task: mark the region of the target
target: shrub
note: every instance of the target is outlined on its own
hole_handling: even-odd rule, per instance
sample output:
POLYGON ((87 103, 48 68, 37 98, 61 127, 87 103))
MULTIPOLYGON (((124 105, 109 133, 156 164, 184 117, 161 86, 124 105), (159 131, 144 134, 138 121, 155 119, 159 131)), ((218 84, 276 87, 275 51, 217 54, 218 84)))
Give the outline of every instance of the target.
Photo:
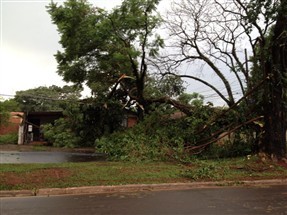
POLYGON ((186 177, 195 180, 204 180, 208 179, 208 180, 212 179, 215 180, 222 177, 224 174, 226 170, 226 168, 221 166, 216 163, 210 163, 203 161, 197 161, 197 168, 194 168, 186 170, 182 173, 184 177, 186 177))
POLYGON ((245 128, 245 129, 238 130, 237 132, 232 135, 231 135, 230 139, 228 139, 222 144, 213 143, 209 148, 200 155, 201 157, 210 158, 220 158, 235 157, 244 156, 250 154, 254 151, 255 141, 256 140, 249 135, 251 134, 248 134, 249 130, 245 128))
POLYGON ((186 155, 184 151, 184 136, 186 133, 184 129, 182 129, 181 120, 171 120, 158 113, 154 113, 148 116, 147 116, 145 120, 134 127, 122 132, 118 132, 96 140, 95 144, 98 151, 106 153, 109 155, 110 159, 117 160, 128 160, 132 161, 139 160, 186 160, 186 155))
POLYGON ((45 139, 54 146, 57 147, 65 147, 72 148, 78 146, 80 141, 80 138, 75 135, 71 130, 67 124, 68 122, 65 118, 61 118, 57 120, 56 120, 54 125, 50 124, 43 125, 43 131, 45 139))
POLYGON ((212 140, 212 134, 217 131, 226 124, 230 124, 235 116, 229 116, 225 119, 221 119, 217 122, 212 124, 209 129, 202 132, 198 132, 206 123, 207 120, 214 114, 215 110, 207 106, 197 106, 194 110, 192 115, 180 118, 181 119, 171 119, 167 113, 156 110, 145 118, 144 120, 134 127, 125 131, 115 133, 111 135, 108 135, 103 138, 98 138, 95 143, 97 150, 108 154, 110 159, 123 160, 176 160, 182 162, 190 162, 191 157, 204 157, 211 158, 232 157, 250 154, 252 150, 253 144, 247 133, 249 132, 247 128, 243 128, 237 133, 232 141, 220 146, 215 144, 211 145, 204 151, 197 155, 193 155, 188 153, 187 149, 202 143, 206 140, 207 141, 212 140))
POLYGON ((235 157, 247 155, 251 153, 252 153, 252 145, 250 144, 239 140, 231 143, 227 143, 223 145, 218 145, 214 144, 210 146, 210 147, 202 156, 209 158, 212 158, 235 157))
POLYGON ((0 135, 0 144, 17 144, 18 140, 18 135, 14 133, 12 134, 0 135))

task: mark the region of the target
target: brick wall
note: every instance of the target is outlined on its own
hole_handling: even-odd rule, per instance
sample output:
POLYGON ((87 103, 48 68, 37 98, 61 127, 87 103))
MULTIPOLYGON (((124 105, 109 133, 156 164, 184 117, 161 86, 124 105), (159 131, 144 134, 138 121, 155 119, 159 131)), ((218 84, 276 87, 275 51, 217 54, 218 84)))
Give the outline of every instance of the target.
POLYGON ((21 124, 22 120, 23 113, 21 112, 11 112, 9 121, 7 125, 3 126, 0 127, 0 135, 2 135, 14 133, 18 133, 19 125, 21 124))

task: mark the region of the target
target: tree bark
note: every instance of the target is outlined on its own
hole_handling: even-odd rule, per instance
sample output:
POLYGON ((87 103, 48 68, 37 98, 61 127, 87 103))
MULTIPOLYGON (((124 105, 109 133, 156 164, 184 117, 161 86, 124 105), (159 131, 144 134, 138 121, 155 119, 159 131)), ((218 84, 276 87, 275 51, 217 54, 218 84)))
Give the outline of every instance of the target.
POLYGON ((287 107, 286 109, 287 101, 286 97, 287 85, 286 83, 287 75, 287 15, 286 11, 287 5, 287 0, 282 0, 281 2, 282 6, 279 12, 278 17, 276 23, 274 27, 273 34, 271 40, 271 44, 270 48, 271 58, 265 61, 265 70, 266 74, 269 78, 268 85, 265 89, 265 96, 266 96, 264 108, 264 119, 265 123, 264 128, 264 137, 262 146, 260 147, 262 151, 266 153, 279 159, 286 156, 286 129, 287 121, 286 117, 287 107))

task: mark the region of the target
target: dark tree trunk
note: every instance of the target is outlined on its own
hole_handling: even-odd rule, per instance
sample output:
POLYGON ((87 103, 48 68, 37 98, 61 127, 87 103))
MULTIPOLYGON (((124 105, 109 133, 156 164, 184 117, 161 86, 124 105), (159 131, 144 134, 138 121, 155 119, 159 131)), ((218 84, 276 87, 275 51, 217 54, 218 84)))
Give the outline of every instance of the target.
POLYGON ((263 144, 262 145, 261 150, 269 155, 274 156, 280 159, 286 156, 286 137, 287 107, 286 109, 287 101, 286 96, 287 86, 286 82, 287 76, 287 11, 285 14, 287 4, 287 0, 282 0, 281 3, 283 7, 278 16, 277 21, 274 27, 273 34, 271 40, 271 44, 270 49, 271 56, 265 63, 265 71, 267 76, 269 77, 267 86, 265 87, 265 91, 264 118, 265 123, 263 144))

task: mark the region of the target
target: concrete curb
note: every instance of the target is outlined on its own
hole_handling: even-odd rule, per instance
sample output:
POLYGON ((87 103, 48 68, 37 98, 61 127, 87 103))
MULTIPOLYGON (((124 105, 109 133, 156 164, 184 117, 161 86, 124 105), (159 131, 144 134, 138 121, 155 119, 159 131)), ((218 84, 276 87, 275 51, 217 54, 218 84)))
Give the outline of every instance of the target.
POLYGON ((235 186, 257 186, 278 185, 287 184, 287 179, 272 179, 270 180, 265 180, 243 181, 228 181, 206 182, 177 183, 157 184, 138 184, 128 185, 106 186, 90 186, 80 187, 58 188, 44 188, 37 190, 20 190, 4 191, 0 191, 0 197, 13 197, 36 196, 64 195, 96 194, 107 193, 134 192, 147 191, 177 190, 183 190, 199 188, 210 187, 235 186))

